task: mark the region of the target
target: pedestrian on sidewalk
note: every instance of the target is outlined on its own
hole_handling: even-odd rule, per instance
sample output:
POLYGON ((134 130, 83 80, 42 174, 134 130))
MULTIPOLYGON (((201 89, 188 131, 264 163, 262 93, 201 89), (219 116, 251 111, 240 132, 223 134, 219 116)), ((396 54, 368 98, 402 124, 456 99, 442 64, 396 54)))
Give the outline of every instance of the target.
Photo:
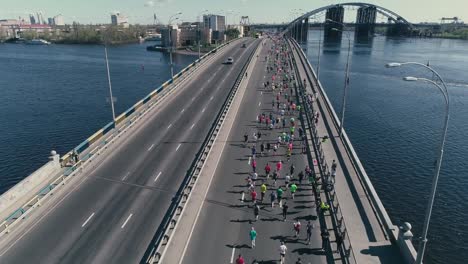
POLYGON ((288 202, 285 202, 282 208, 283 220, 284 221, 286 221, 288 208, 289 207, 287 203, 288 202))
POLYGON ((254 207, 254 213, 255 221, 256 221, 258 220, 260 208, 259 205, 255 204, 254 207))
POLYGON ((328 230, 324 228, 324 230, 323 228, 321 233, 322 241, 322 245, 321 250, 326 252, 328 247, 329 241, 329 235, 330 237, 328 230))
POLYGON ((251 248, 254 248, 256 245, 256 241, 257 233, 254 227, 252 225, 250 233, 251 244, 251 248))
POLYGON ((337 166, 337 164, 335 160, 332 161, 331 170, 333 172, 331 173, 336 172, 337 166))

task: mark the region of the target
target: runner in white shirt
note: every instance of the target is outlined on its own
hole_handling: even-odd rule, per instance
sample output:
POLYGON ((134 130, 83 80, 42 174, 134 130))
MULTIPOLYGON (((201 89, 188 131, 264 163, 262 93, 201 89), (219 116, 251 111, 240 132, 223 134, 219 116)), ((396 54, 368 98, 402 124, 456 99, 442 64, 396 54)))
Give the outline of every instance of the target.
POLYGON ((285 256, 287 249, 288 248, 284 245, 284 241, 283 243, 282 241, 279 249, 280 253, 280 263, 283 264, 285 260, 285 256))

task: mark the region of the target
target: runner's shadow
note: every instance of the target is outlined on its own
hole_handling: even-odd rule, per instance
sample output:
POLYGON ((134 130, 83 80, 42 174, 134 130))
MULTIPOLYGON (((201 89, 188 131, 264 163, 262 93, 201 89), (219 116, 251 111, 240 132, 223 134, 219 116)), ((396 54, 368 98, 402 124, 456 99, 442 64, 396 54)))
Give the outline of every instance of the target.
POLYGON ((303 209, 315 207, 316 206, 311 206, 299 205, 301 206, 296 206, 293 208, 298 209, 303 209))
POLYGON ((240 245, 232 245, 226 244, 228 245, 224 245, 227 247, 232 248, 250 248, 250 246, 246 244, 240 245))
POLYGON ((252 223, 252 220, 248 219, 250 220, 242 220, 236 219, 238 220, 230 220, 230 222, 235 223, 244 223, 249 222, 247 223, 252 223))
POLYGON ((243 191, 227 191, 227 193, 241 194, 243 191))
POLYGON ((318 217, 315 215, 307 215, 305 216, 297 217, 297 219, 301 220, 310 221, 308 220, 313 221, 317 220, 318 217))
POLYGON ((296 253, 300 255, 323 255, 326 253, 319 248, 309 248, 305 247, 307 248, 300 248, 292 250, 292 253, 296 253))

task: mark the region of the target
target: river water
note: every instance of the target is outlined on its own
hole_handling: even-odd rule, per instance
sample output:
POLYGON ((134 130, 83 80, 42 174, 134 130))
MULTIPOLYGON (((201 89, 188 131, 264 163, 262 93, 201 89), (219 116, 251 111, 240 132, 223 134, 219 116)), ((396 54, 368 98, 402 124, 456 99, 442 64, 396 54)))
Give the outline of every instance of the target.
MULTIPOLYGON (((405 221, 412 223, 415 237, 420 234, 432 177, 437 148, 443 124, 444 108, 443 97, 437 89, 427 84, 401 81, 401 77, 411 75, 431 77, 423 69, 411 67, 388 69, 383 64, 393 61, 408 61, 427 62, 442 74, 447 82, 451 99, 450 123, 444 159, 429 234, 426 263, 465 263, 468 258, 468 161, 463 157, 468 156, 468 121, 468 41, 429 39, 390 39, 378 37, 368 42, 352 42, 350 86, 346 111, 345 128, 363 164, 394 223, 399 224, 405 221)), ((32 46, 5 44, 0 46, 0 191, 3 192, 46 162, 51 149, 64 154, 109 122, 112 116, 110 107, 103 46, 66 45, 32 46)), ((145 45, 133 44, 109 48, 109 59, 117 116, 170 77, 168 57, 162 53, 145 51, 145 45)), ((337 112, 340 113, 347 51, 347 40, 343 39, 342 43, 325 43, 321 53, 320 78, 337 112)), ((306 51, 314 68, 317 63, 318 31, 310 31, 306 51)), ((176 71, 190 63, 197 57, 176 55, 174 59, 176 71)))
MULTIPOLYGON (((52 149, 63 155, 112 120, 109 92, 103 46, 93 45, 61 45, 39 46, 12 44, 2 44, 0 50, 0 194, 46 162, 52 149)), ((170 78, 169 59, 164 53, 146 51, 146 44, 136 44, 108 47, 108 53, 113 94, 116 99, 116 117, 170 78)), ((198 58, 192 56, 174 55, 175 73, 198 58)))
MULTIPOLYGON (((406 221, 412 224, 415 238, 421 235, 425 211, 430 191, 437 153, 442 132, 445 113, 444 95, 432 84, 417 82, 404 82, 401 77, 410 76, 432 78, 432 74, 420 67, 409 66, 389 69, 383 66, 389 62, 406 62, 410 61, 428 63, 442 75, 447 84, 450 97, 450 120, 443 162, 429 232, 425 263, 468 263, 468 163, 466 158, 468 154, 468 42, 460 40, 436 39, 416 39, 376 37, 369 41, 355 41, 351 33, 350 79, 344 125, 346 131, 394 224, 400 225, 406 221)), ((341 114, 344 82, 344 73, 348 48, 348 40, 344 35, 341 41, 323 43, 320 61, 320 79, 337 113, 341 114)), ((313 67, 317 68, 320 31, 311 30, 306 48, 308 57, 313 67)))

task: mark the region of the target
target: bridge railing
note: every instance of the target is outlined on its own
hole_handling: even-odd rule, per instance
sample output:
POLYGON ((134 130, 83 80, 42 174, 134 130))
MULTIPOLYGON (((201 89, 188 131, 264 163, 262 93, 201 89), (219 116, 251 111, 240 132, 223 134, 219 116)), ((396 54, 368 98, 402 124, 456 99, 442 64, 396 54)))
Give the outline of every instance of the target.
POLYGON ((13 210, 0 224, 0 236, 4 234, 9 233, 11 228, 21 219, 26 218, 33 208, 40 205, 46 198, 54 193, 56 188, 66 184, 71 177, 68 176, 77 175, 83 171, 83 165, 92 162, 94 156, 99 156, 103 151, 107 149, 109 143, 113 143, 122 134, 127 132, 138 119, 142 118, 145 113, 155 107, 157 102, 163 99, 175 89, 180 82, 191 76, 190 70, 193 70, 203 62, 209 61, 208 57, 214 53, 238 39, 234 39, 219 46, 215 49, 205 54, 183 69, 172 78, 161 85, 145 97, 116 118, 116 120, 109 123, 77 146, 71 151, 64 155, 60 160, 63 168, 63 172, 55 178, 47 183, 39 192, 35 194, 25 203, 13 210), (170 87, 171 83, 176 85, 170 87), (117 133, 110 133, 113 131, 117 133))
POLYGON ((313 104, 307 99, 306 90, 298 76, 299 75, 299 71, 295 62, 294 58, 290 58, 297 74, 296 80, 299 84, 299 94, 301 98, 301 104, 304 108, 304 114, 307 120, 312 138, 312 145, 311 149, 315 149, 319 171, 321 176, 321 186, 324 191, 328 203, 331 205, 329 211, 332 218, 332 224, 335 232, 342 237, 342 244, 337 249, 343 257, 344 263, 355 264, 357 263, 356 258, 348 232, 348 231, 338 198, 332 184, 328 184, 331 179, 330 167, 327 163, 320 138, 313 116, 315 112, 313 104))

